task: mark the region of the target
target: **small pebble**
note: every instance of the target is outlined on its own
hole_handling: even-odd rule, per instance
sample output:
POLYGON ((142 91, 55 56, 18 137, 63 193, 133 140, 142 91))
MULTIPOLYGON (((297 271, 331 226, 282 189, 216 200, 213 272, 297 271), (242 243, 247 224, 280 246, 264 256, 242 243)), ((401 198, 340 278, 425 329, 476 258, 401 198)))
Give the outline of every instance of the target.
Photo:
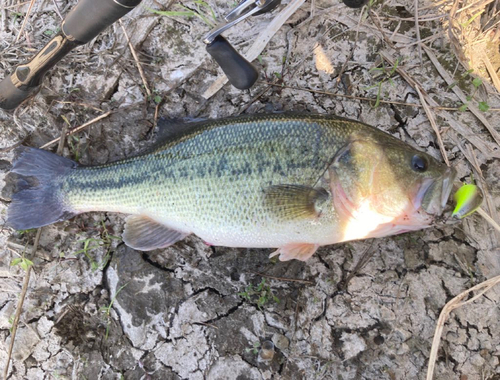
POLYGON ((273 342, 268 340, 262 343, 261 348, 259 352, 259 356, 261 360, 266 361, 271 361, 273 358, 275 353, 274 346, 273 342))

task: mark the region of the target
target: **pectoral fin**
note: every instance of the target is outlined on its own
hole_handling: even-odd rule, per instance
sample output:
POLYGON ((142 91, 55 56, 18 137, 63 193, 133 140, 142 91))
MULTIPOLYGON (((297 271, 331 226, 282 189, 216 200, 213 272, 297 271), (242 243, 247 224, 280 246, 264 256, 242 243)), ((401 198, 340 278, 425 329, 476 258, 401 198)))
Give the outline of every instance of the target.
POLYGON ((315 218, 319 216, 321 208, 320 205, 328 199, 329 193, 323 188, 316 188, 300 185, 276 185, 265 189, 265 199, 266 205, 273 214, 284 219, 311 218, 315 218))
POLYGON ((131 248, 142 251, 148 251, 160 248, 164 248, 173 244, 180 240, 184 239, 188 234, 172 229, 155 221, 147 216, 139 215, 135 215, 127 218, 125 228, 123 235, 123 241, 131 248))
POLYGON ((279 254, 279 261, 288 261, 294 259, 305 261, 309 259, 316 251, 319 247, 319 244, 297 243, 292 243, 284 246, 280 248, 274 252, 269 256, 271 258, 279 254))

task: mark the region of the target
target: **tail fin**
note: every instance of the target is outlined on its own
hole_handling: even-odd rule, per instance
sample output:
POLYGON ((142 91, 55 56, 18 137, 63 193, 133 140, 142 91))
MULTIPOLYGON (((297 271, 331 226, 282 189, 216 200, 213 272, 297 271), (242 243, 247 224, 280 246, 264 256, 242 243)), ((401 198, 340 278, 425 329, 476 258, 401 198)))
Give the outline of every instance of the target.
POLYGON ((60 221, 68 219, 77 214, 73 212, 64 204, 64 200, 60 190, 61 178, 77 166, 76 162, 43 150, 21 146, 16 149, 11 173, 17 174, 15 181, 15 189, 8 210, 7 224, 17 230, 21 230, 40 227, 60 221))

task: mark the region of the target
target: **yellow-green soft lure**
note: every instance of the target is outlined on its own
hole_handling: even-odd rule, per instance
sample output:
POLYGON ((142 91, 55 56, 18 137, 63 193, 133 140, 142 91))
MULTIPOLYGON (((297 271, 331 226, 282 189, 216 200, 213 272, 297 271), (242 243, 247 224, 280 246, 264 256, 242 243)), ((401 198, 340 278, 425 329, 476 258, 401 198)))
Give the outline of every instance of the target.
POLYGON ((480 190, 476 185, 470 184, 466 184, 461 187, 454 195, 454 199, 456 203, 456 206, 453 212, 452 216, 461 219, 472 214, 474 212, 479 208, 483 200, 483 196, 480 190))

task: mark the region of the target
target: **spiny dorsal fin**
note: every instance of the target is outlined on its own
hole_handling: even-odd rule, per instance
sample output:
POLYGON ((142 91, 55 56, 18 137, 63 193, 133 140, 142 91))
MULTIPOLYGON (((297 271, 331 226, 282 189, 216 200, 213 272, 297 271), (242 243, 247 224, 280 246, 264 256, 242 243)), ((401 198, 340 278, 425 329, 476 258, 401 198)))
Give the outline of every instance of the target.
POLYGON ((200 122, 207 120, 202 118, 186 118, 170 119, 163 117, 158 120, 157 125, 158 129, 157 134, 157 141, 162 142, 172 140, 186 133, 200 122))
POLYGON ((265 194, 265 201, 266 205, 275 215, 284 219, 309 218, 315 218, 319 216, 320 212, 319 206, 328 199, 329 193, 323 188, 316 188, 300 185, 286 184, 288 185, 280 185, 272 186, 264 190, 265 194))
POLYGON ((123 239, 126 245, 134 249, 142 251, 148 251, 159 248, 164 248, 173 244, 180 240, 184 239, 189 234, 172 229, 155 221, 147 216, 139 215, 134 215, 127 218, 125 228, 123 235, 123 239))

